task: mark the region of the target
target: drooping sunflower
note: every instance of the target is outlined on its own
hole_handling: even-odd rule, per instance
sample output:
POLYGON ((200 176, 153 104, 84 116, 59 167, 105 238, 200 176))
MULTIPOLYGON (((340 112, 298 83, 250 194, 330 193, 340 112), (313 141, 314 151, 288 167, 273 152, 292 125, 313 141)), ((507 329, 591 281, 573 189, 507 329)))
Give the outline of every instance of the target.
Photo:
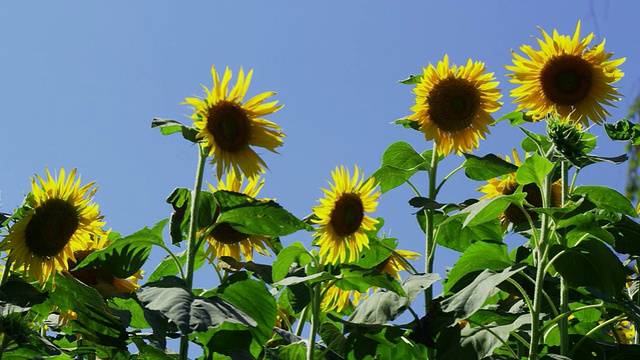
MULTIPOLYGON (((495 178, 488 180, 486 185, 480 186, 477 190, 486 194, 479 199, 492 198, 502 195, 510 195, 514 193, 520 185, 516 180, 516 173, 514 172, 500 178, 495 178)), ((509 222, 515 224, 523 223, 527 221, 525 214, 515 204, 510 204, 501 216, 504 226, 509 222)), ((542 196, 540 190, 536 184, 531 183, 523 186, 523 192, 527 193, 525 200, 534 207, 542 207, 542 196)), ((551 207, 559 207, 561 204, 561 185, 559 181, 552 183, 551 192, 551 207)), ((515 149, 512 149, 513 161, 509 156, 505 156, 506 161, 512 163, 518 167, 522 165, 522 161, 515 149)), ((534 222, 538 219, 538 214, 528 210, 527 213, 534 222)), ((525 152, 525 158, 530 156, 525 152)))
POLYGON ((590 120, 598 124, 603 122, 609 114, 602 105, 614 106, 611 102, 619 100, 621 95, 612 84, 622 78, 623 74, 618 68, 626 58, 611 60, 612 53, 604 53, 604 39, 600 44, 587 48, 594 37, 593 32, 581 40, 580 35, 580 21, 578 21, 573 37, 566 35, 559 35, 555 29, 551 36, 539 27, 544 39, 536 39, 541 50, 536 50, 525 44, 520 49, 525 55, 524 57, 512 51, 514 57, 512 66, 505 66, 510 72, 511 82, 520 85, 511 92, 511 96, 516 98, 513 102, 518 104, 517 111, 524 111, 538 121, 549 114, 557 115, 574 123, 588 126, 590 120))
POLYGON ((69 260, 75 261, 75 252, 85 250, 95 240, 107 235, 103 229, 104 223, 98 209, 98 205, 90 201, 97 189, 93 182, 80 187, 80 176, 76 181, 76 169, 72 170, 65 179, 65 170, 61 168, 59 177, 55 180, 46 168, 46 180, 37 175, 32 179, 32 190, 25 202, 28 207, 26 215, 10 228, 9 232, 0 243, 0 251, 8 251, 12 267, 23 271, 23 276, 33 278, 43 285, 58 271, 69 271, 69 260))
POLYGON ((380 192, 376 190, 376 183, 372 177, 365 182, 360 169, 356 166, 352 177, 347 169, 341 166, 331 173, 334 184, 329 183, 330 190, 322 189, 325 194, 325 199, 319 199, 321 205, 313 207, 313 212, 318 219, 313 221, 320 225, 314 235, 319 237, 315 244, 320 247, 319 255, 323 258, 325 263, 335 264, 344 262, 348 255, 348 261, 355 261, 362 249, 369 246, 369 239, 363 230, 374 230, 378 221, 365 214, 375 211, 380 192))
POLYGON ((483 62, 473 62, 470 58, 465 66, 450 65, 448 55, 445 55, 443 61, 438 62, 437 67, 430 64, 427 68, 423 68, 422 78, 414 90, 416 103, 410 108, 414 113, 407 119, 418 122, 419 128, 424 134, 427 141, 434 140, 438 154, 447 155, 453 152, 460 154, 464 152, 470 152, 479 147, 479 139, 484 139, 489 132, 488 126, 495 121, 490 114, 498 110, 502 106, 498 101, 502 96, 497 88, 498 83, 492 73, 485 73, 486 68, 483 62))
POLYGON ((203 86, 207 96, 203 99, 197 98, 186 98, 184 103, 188 103, 195 108, 192 117, 195 126, 199 131, 197 137, 203 139, 201 145, 209 148, 209 156, 213 156, 211 163, 216 165, 216 172, 218 179, 232 168, 250 178, 264 172, 267 167, 265 163, 252 147, 261 147, 275 153, 275 148, 282 146, 282 139, 285 135, 280 127, 272 122, 261 117, 271 114, 283 107, 275 101, 263 103, 267 99, 277 93, 269 91, 255 96, 245 102, 244 101, 252 76, 253 69, 246 76, 240 67, 236 83, 229 92, 228 88, 232 73, 227 67, 221 82, 214 66, 211 71, 214 85, 211 90, 203 86))
MULTIPOLYGON (((367 295, 355 290, 345 290, 341 289, 336 286, 332 286, 328 288, 325 286, 324 295, 321 302, 321 307, 324 311, 329 312, 334 311, 338 313, 342 313, 346 310, 355 307, 367 295)), ((329 284, 325 285, 329 287, 329 284)))
MULTIPOLYGON (((247 261, 253 261, 253 249, 257 250, 261 255, 270 256, 268 249, 272 247, 268 238, 264 236, 245 234, 235 229, 227 223, 221 223, 215 225, 205 237, 208 244, 205 254, 211 263, 217 258, 225 256, 229 256, 241 262, 241 253, 247 261)), ((245 178, 242 174, 238 175, 232 168, 226 175, 226 180, 219 179, 217 188, 210 184, 207 184, 212 192, 220 190, 231 191, 244 194, 255 199, 264 184, 264 180, 257 177, 249 178, 246 186, 242 189, 245 178)))
POLYGON ((104 298, 115 297, 121 297, 126 298, 140 287, 136 282, 141 279, 144 271, 140 270, 126 279, 116 277, 106 269, 100 268, 95 268, 88 266, 75 270, 76 265, 82 262, 88 256, 95 251, 102 249, 108 246, 110 242, 106 241, 106 236, 90 244, 89 248, 85 250, 75 251, 74 254, 75 260, 68 259, 70 272, 73 277, 87 285, 96 289, 104 298))
POLYGON ((376 270, 383 274, 385 273, 391 275, 401 281, 401 278, 398 272, 403 271, 411 272, 411 267, 406 261, 406 259, 413 260, 417 260, 421 255, 415 252, 407 250, 396 249, 394 254, 393 253, 382 262, 376 266, 376 270))

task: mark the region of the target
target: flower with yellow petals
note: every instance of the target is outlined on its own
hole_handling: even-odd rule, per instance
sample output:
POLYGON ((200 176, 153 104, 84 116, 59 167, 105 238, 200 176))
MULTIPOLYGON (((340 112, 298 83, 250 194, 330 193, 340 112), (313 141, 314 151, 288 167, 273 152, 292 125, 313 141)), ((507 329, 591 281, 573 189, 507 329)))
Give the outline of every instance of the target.
MULTIPOLYGON (((235 229, 228 223, 219 223, 214 226, 205 237, 208 244, 205 254, 212 263, 217 258, 225 256, 231 257, 238 261, 242 261, 240 254, 242 253, 247 261, 253 261, 253 249, 257 250, 262 255, 269 256, 268 248, 272 248, 270 242, 266 237, 258 235, 247 235, 235 229)), ((226 175, 226 180, 219 180, 217 188, 209 184, 208 185, 211 191, 225 190, 244 194, 252 198, 255 198, 264 184, 264 180, 257 177, 250 178, 247 185, 242 189, 245 178, 243 175, 237 175, 235 171, 231 170, 226 175)))
POLYGON ((464 152, 471 152, 479 147, 479 139, 484 139, 489 132, 488 126, 495 121, 490 114, 498 110, 502 106, 498 101, 502 96, 492 73, 485 73, 486 68, 483 62, 473 62, 469 59, 465 66, 450 65, 448 56, 446 55, 435 67, 431 64, 423 70, 422 76, 414 91, 416 95, 415 102, 411 109, 414 113, 408 117, 409 120, 417 122, 427 141, 434 140, 438 154, 447 155, 453 152, 460 154, 464 152))
POLYGON ((604 52, 604 39, 600 44, 587 48, 594 37, 593 32, 584 38, 580 38, 580 22, 578 21, 573 36, 561 35, 555 29, 551 36, 540 28, 543 38, 536 40, 541 49, 537 50, 528 45, 523 45, 520 49, 525 56, 512 52, 514 57, 512 66, 506 66, 507 70, 512 71, 510 82, 520 85, 511 92, 511 96, 516 98, 513 102, 518 104, 517 111, 524 111, 535 120, 539 120, 548 115, 557 116, 586 127, 590 121, 598 124, 604 122, 609 113, 604 109, 603 105, 613 106, 612 102, 620 100, 620 95, 612 84, 621 79, 624 74, 618 68, 626 58, 610 59, 613 54, 604 52))
POLYGON ((92 182, 80 187, 80 176, 76 181, 76 168, 66 178, 64 169, 60 169, 60 176, 56 180, 46 169, 46 179, 36 175, 32 180, 32 190, 26 200, 26 215, 10 228, 9 233, 0 244, 0 251, 9 251, 9 259, 14 269, 21 268, 24 277, 34 278, 43 286, 58 271, 69 271, 69 261, 76 261, 74 253, 85 250, 95 241, 107 235, 103 229, 104 223, 98 209, 98 205, 90 201, 97 189, 92 182))
POLYGON ((382 262, 376 266, 376 270, 377 270, 381 273, 385 273, 391 275, 401 281, 401 278, 398 272, 403 271, 411 272, 411 266, 407 263, 406 259, 413 260, 417 260, 421 255, 418 253, 412 251, 396 249, 394 254, 393 253, 382 262))
POLYGON ((213 156, 211 163, 216 165, 217 178, 221 178, 223 173, 233 169, 239 173, 243 173, 248 179, 265 172, 266 164, 252 147, 258 147, 263 148, 275 153, 275 148, 282 146, 282 139, 285 135, 280 127, 261 117, 274 113, 282 107, 276 101, 264 103, 264 101, 275 94, 275 92, 265 92, 244 101, 252 76, 252 70, 245 76, 243 69, 240 69, 236 83, 229 92, 229 85, 232 74, 227 67, 221 82, 215 67, 211 69, 214 85, 211 90, 203 86, 206 93, 206 98, 186 98, 184 103, 188 103, 194 107, 192 118, 198 133, 197 138, 203 139, 201 145, 209 148, 209 156, 213 156))
POLYGON ((362 250, 369 247, 369 240, 364 230, 374 230, 378 221, 365 214, 375 211, 380 193, 377 189, 373 177, 365 182, 360 169, 356 166, 352 178, 348 170, 341 166, 331 173, 334 184, 329 183, 331 190, 324 189, 325 199, 319 199, 321 205, 313 207, 313 212, 317 218, 314 222, 321 225, 313 235, 320 237, 314 244, 320 247, 319 255, 323 258, 325 263, 343 263, 348 256, 348 262, 354 262, 362 250))

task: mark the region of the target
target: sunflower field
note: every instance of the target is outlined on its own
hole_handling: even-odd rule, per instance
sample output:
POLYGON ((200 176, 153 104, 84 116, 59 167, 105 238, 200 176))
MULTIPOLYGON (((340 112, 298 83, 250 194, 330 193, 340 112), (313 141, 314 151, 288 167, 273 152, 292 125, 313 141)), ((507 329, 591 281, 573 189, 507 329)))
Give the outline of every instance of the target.
POLYGON ((612 119, 608 111, 622 96, 616 84, 623 76, 620 66, 626 59, 605 50, 605 41, 596 42, 594 33, 582 36, 580 21, 571 35, 545 31, 512 53, 511 63, 505 66, 514 89, 504 95, 493 72, 478 60, 454 65, 447 55, 432 59, 426 67, 400 81, 416 96, 408 114, 393 124, 424 136, 424 143, 394 142, 384 151, 379 169, 367 175, 359 166, 338 165, 326 178, 327 184, 307 217, 297 217, 273 199, 260 196, 267 168, 264 153, 277 153, 286 135, 275 121, 282 106, 273 91, 251 92, 252 70, 211 67, 212 82, 201 96, 183 98, 191 119, 186 123, 157 116, 150 123, 156 134, 177 136, 192 145, 197 158, 193 188, 176 187, 166 198, 167 218, 127 235, 110 229, 94 198, 99 185, 80 176, 81 169, 43 169, 33 177, 23 203, 1 217, 2 280, 0 286, 0 359, 366 359, 495 360, 640 359, 640 299, 639 288, 640 227, 637 205, 615 189, 577 179, 584 167, 605 167, 626 162, 629 156, 597 156, 598 143, 617 141, 640 146, 640 126, 629 119, 612 119), (385 231, 385 220, 375 214, 381 196, 398 187, 410 187, 416 227, 423 231, 422 252, 411 251, 385 231), (520 146, 497 154, 475 155, 493 126, 512 126, 521 132, 520 146), (464 176, 474 182, 481 196, 456 202, 441 201, 438 196, 452 176, 464 176), (458 252, 458 259, 445 275, 433 271, 438 246, 458 252), (212 288, 199 288, 194 280, 197 273, 217 284, 212 288), (164 258, 154 267, 148 267, 152 248, 163 252, 164 258), (448 174, 437 170, 444 159, 458 163, 448 174), (501 110, 505 98, 511 98, 517 109, 507 114, 501 110), (595 137, 589 130, 602 126, 608 137, 595 137), (414 177, 419 173, 429 178, 423 189, 414 177), (533 123, 545 124, 542 134, 532 130, 533 123))

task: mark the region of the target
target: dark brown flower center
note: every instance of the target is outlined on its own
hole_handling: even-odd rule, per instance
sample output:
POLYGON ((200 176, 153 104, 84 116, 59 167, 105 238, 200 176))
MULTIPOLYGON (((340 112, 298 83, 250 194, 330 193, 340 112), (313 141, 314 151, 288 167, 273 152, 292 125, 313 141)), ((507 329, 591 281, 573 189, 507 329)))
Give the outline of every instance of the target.
POLYGON ((463 130, 469 127, 472 123, 481 105, 481 99, 479 91, 472 83, 465 79, 456 78, 452 76, 439 82, 429 93, 427 99, 429 116, 432 122, 436 124, 439 129, 448 132, 455 132, 463 130))
POLYGON ((250 129, 250 121, 245 111, 237 103, 226 101, 222 101, 208 109, 206 129, 212 134, 217 146, 224 151, 235 153, 244 149, 249 145, 250 129))
MULTIPOLYGON (((537 185, 532 183, 523 186, 523 192, 527 193, 525 200, 534 207, 542 207, 542 198, 541 193, 537 185)), ((519 224, 527 221, 525 214, 516 205, 512 204, 504 211, 505 218, 514 224, 519 224)), ((503 191, 503 195, 510 195, 514 193, 519 185, 515 182, 511 182, 503 191)), ((538 220, 538 214, 531 211, 526 211, 533 221, 538 220)))
POLYGON ((230 245, 235 244, 247 239, 250 236, 236 230, 230 225, 227 223, 220 223, 213 228, 210 234, 217 242, 219 242, 230 245))
POLYGON ((343 237, 353 234, 360 228, 364 215, 364 208, 361 199, 357 194, 351 193, 345 193, 336 201, 333 209, 330 215, 330 222, 333 227, 334 231, 338 236, 343 237))
POLYGON ((541 71, 540 76, 540 81, 542 89, 546 97, 552 102, 559 105, 574 106, 587 98, 592 86, 592 67, 588 61, 577 55, 571 55, 565 54, 554 57, 547 62, 541 71))
POLYGON ((41 257, 51 257, 60 253, 68 243, 78 227, 79 221, 76 209, 71 203, 61 199, 49 199, 40 206, 35 209, 35 213, 27 225, 25 231, 25 243, 30 252, 41 257))

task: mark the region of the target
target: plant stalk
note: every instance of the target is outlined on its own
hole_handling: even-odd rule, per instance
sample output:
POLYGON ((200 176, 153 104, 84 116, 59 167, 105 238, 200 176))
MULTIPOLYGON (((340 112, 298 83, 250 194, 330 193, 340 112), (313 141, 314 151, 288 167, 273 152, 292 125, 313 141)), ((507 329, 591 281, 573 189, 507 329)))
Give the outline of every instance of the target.
MULTIPOLYGON (((193 277, 195 261, 195 257, 198 249, 196 236, 197 232, 197 216, 201 190, 203 179, 204 168, 206 163, 207 153, 207 149, 199 145, 199 155, 194 188, 191 195, 190 210, 190 220, 187 244, 187 255, 185 276, 186 276, 185 282, 188 290, 191 291, 193 284, 193 277)), ((182 334, 180 342, 180 360, 188 360, 188 354, 189 340, 187 334, 182 334)))
MULTIPOLYGON (((568 331, 569 325, 567 316, 561 318, 558 324, 560 336, 560 355, 567 356, 569 351, 569 340, 568 331)), ((560 276, 560 313, 567 313, 569 310, 569 285, 565 277, 560 276)), ((568 166, 567 161, 563 160, 561 162, 561 207, 565 206, 568 195, 568 166)), ((562 246, 567 247, 567 242, 565 236, 559 236, 560 241, 562 246)))
POLYGON ((316 337, 319 327, 319 307, 321 300, 321 292, 319 288, 319 283, 317 283, 312 286, 312 292, 311 301, 309 305, 311 306, 311 326, 306 356, 306 360, 314 360, 314 353, 315 347, 316 337))
MULTIPOLYGON (((433 266, 436 246, 434 234, 435 230, 434 221, 434 210, 425 210, 426 219, 425 230, 426 235, 425 248, 425 273, 428 274, 433 272, 433 266)), ((438 159, 438 155, 436 143, 434 142, 433 147, 432 156, 429 168, 428 198, 435 201, 437 193, 436 184, 438 159)), ((430 285, 425 291, 425 314, 427 314, 433 298, 433 289, 430 285)), ((435 359, 435 352, 433 348, 428 348, 427 359, 435 359)))

